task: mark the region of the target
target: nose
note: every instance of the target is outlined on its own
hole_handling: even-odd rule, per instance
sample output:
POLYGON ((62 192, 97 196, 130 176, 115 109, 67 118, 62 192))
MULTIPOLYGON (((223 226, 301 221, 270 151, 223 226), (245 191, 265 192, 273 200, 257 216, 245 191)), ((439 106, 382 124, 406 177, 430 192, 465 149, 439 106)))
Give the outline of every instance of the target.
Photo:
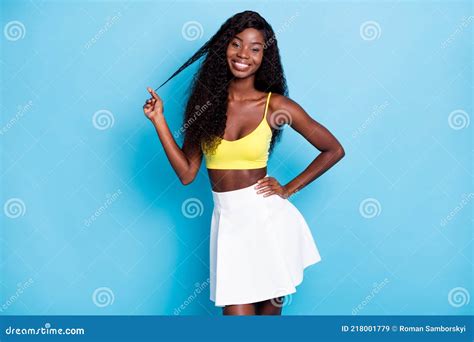
POLYGON ((239 51, 237 52, 237 56, 240 58, 244 59, 248 58, 248 52, 246 47, 244 47, 239 51))

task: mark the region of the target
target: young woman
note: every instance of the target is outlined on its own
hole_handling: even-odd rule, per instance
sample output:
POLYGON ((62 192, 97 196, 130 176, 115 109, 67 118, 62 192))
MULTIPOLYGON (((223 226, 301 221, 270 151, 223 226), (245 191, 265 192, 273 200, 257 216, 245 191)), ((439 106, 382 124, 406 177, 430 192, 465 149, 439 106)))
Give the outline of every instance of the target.
MULTIPOLYGON (((204 156, 212 188, 214 207, 211 224, 210 249, 210 299, 223 309, 223 315, 280 315, 284 297, 297 291, 295 287, 302 282, 304 268, 322 260, 309 228, 301 213, 287 198, 316 179, 344 156, 343 148, 336 138, 323 126, 311 118, 302 107, 287 97, 288 93, 276 39, 272 27, 256 12, 244 11, 228 19, 211 39, 206 43, 162 85, 201 57, 205 57, 192 83, 183 123, 185 127, 183 147, 177 145, 164 117, 163 102, 153 89, 147 88, 151 96, 143 106, 145 115, 153 122, 170 164, 183 184, 189 184, 195 179, 204 156), (285 124, 291 126, 321 152, 307 168, 291 181, 284 185, 268 174, 266 165, 285 124)), ((285 158, 277 161, 277 167, 284 167, 285 158)))

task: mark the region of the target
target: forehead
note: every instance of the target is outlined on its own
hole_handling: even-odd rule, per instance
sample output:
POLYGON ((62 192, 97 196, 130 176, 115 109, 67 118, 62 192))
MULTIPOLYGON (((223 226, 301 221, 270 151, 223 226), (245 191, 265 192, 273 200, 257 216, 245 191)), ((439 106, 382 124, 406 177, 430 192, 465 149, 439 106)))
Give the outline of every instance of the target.
POLYGON ((252 28, 248 28, 235 35, 236 38, 240 38, 241 40, 246 41, 253 43, 254 42, 258 42, 263 43, 264 38, 262 32, 256 29, 252 28))

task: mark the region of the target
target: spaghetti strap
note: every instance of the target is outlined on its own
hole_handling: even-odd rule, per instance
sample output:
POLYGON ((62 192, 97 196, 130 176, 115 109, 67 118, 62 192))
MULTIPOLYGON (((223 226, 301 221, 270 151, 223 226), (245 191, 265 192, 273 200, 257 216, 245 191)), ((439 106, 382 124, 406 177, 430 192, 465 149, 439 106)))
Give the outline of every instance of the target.
POLYGON ((271 92, 268 93, 270 94, 268 94, 266 103, 264 115, 264 119, 266 118, 268 107, 271 94, 271 92))

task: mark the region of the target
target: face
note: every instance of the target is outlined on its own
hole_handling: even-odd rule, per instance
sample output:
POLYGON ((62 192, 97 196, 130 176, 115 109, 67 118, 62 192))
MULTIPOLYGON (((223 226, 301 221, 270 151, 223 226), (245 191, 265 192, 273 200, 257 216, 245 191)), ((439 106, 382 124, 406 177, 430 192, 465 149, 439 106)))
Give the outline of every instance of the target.
POLYGON ((253 74, 257 71, 261 64, 263 56, 263 52, 264 38, 262 32, 252 28, 248 28, 243 31, 235 35, 227 47, 226 55, 228 64, 231 71, 234 76, 240 78, 244 78, 253 74))

